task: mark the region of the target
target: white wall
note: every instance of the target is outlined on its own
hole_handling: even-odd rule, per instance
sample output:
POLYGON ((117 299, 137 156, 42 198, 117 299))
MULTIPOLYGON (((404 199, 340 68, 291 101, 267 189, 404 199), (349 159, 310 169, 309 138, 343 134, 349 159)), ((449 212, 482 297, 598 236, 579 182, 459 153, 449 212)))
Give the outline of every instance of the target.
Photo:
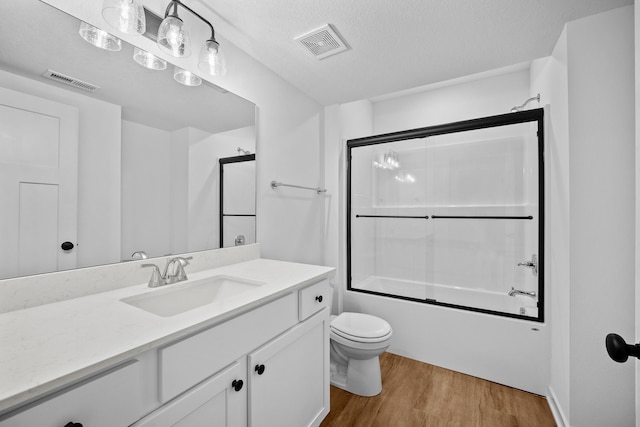
MULTIPOLYGON (((374 135, 441 124, 469 119, 509 113, 513 106, 522 104, 529 96, 529 74, 528 67, 523 65, 467 78, 455 80, 448 83, 425 88, 421 91, 404 96, 391 97, 373 101, 373 113, 374 135)), ((535 108, 539 106, 535 102, 528 105, 528 108, 535 108)), ((546 101, 542 99, 542 105, 546 101)))
POLYGON ((120 212, 121 208, 120 193, 121 175, 120 171, 121 139, 120 124, 121 110, 120 106, 93 99, 89 97, 0 70, 0 85, 8 88, 80 108, 78 156, 78 232, 77 261, 78 267, 97 265, 120 260, 120 212))
POLYGON ((552 326, 551 331, 551 371, 549 389, 549 394, 557 406, 558 416, 567 425, 570 411, 570 389, 569 385, 570 365, 570 277, 570 240, 569 157, 567 43, 566 28, 562 33, 553 51, 552 56, 533 62, 531 69, 531 83, 532 93, 538 93, 551 105, 548 109, 549 116, 545 124, 546 216, 546 228, 545 232, 546 250, 545 293, 548 303, 547 308, 552 326))
POLYGON ((171 253, 171 239, 172 231, 170 206, 172 202, 169 191, 171 187, 171 175, 167 172, 172 170, 173 162, 171 156, 171 133, 166 131, 127 121, 122 121, 122 260, 130 260, 133 251, 144 251, 151 257, 162 256, 171 253))
POLYGON ((603 346, 605 334, 613 331, 627 337, 634 337, 634 208, 634 156, 634 71, 633 10, 631 6, 567 23, 568 63, 569 134, 570 166, 570 273, 571 277, 570 328, 570 423, 577 426, 630 425, 635 423, 634 398, 634 363, 620 365, 610 360, 603 346))

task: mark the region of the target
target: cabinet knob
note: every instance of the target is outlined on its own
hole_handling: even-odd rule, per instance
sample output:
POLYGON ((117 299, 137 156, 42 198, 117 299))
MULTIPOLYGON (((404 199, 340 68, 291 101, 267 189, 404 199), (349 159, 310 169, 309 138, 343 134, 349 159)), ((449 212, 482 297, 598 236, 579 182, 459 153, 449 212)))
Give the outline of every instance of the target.
POLYGON ((233 380, 232 385, 232 386, 236 392, 240 391, 242 389, 243 385, 243 380, 233 380))
POLYGON ((73 422, 69 422, 63 427, 82 427, 84 426, 80 423, 73 422))
POLYGON ((316 296, 315 298, 316 302, 317 300, 320 304, 323 300, 323 296, 321 294, 320 296, 316 296))
MULTIPOLYGON (((61 249, 65 251, 69 251, 73 249, 74 248, 74 244, 72 242, 66 241, 61 244, 61 249)), ((79 423, 74 423, 77 424, 79 423)))
POLYGON ((259 374, 257 375, 262 375, 264 373, 265 369, 265 365, 261 364, 257 365, 256 365, 254 370, 259 374))

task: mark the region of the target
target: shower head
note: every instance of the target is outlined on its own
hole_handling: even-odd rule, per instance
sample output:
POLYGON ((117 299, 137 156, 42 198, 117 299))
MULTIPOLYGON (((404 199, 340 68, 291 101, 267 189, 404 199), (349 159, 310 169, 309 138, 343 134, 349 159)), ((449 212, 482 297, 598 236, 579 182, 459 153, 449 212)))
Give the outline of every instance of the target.
POLYGON ((539 94, 536 96, 528 99, 521 105, 512 107, 510 111, 512 112, 516 112, 523 111, 526 105, 530 102, 534 100, 538 100, 536 101, 540 102, 540 94, 539 94))

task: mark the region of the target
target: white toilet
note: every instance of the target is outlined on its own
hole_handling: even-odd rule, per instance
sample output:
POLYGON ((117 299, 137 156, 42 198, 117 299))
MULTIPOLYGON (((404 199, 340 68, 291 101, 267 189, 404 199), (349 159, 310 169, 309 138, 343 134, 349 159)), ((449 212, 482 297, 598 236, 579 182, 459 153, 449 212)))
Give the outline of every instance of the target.
POLYGON ((375 316, 359 313, 345 312, 337 316, 331 316, 330 329, 330 340, 331 384, 356 395, 367 396, 375 396, 381 392, 382 386, 379 360, 378 356, 388 348, 392 334, 392 329, 388 322, 375 316))

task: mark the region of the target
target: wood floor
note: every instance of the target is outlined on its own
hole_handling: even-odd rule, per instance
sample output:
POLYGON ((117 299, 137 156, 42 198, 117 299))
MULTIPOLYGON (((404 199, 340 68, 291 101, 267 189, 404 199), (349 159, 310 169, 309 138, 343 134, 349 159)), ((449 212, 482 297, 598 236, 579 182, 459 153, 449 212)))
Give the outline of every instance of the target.
POLYGON ((374 397, 363 397, 354 395, 331 386, 331 410, 320 427, 380 427, 449 426, 472 427, 476 426, 499 427, 543 427, 556 425, 546 401, 543 397, 431 365, 423 363, 389 353, 383 353, 380 358, 383 386, 382 393, 374 397))

